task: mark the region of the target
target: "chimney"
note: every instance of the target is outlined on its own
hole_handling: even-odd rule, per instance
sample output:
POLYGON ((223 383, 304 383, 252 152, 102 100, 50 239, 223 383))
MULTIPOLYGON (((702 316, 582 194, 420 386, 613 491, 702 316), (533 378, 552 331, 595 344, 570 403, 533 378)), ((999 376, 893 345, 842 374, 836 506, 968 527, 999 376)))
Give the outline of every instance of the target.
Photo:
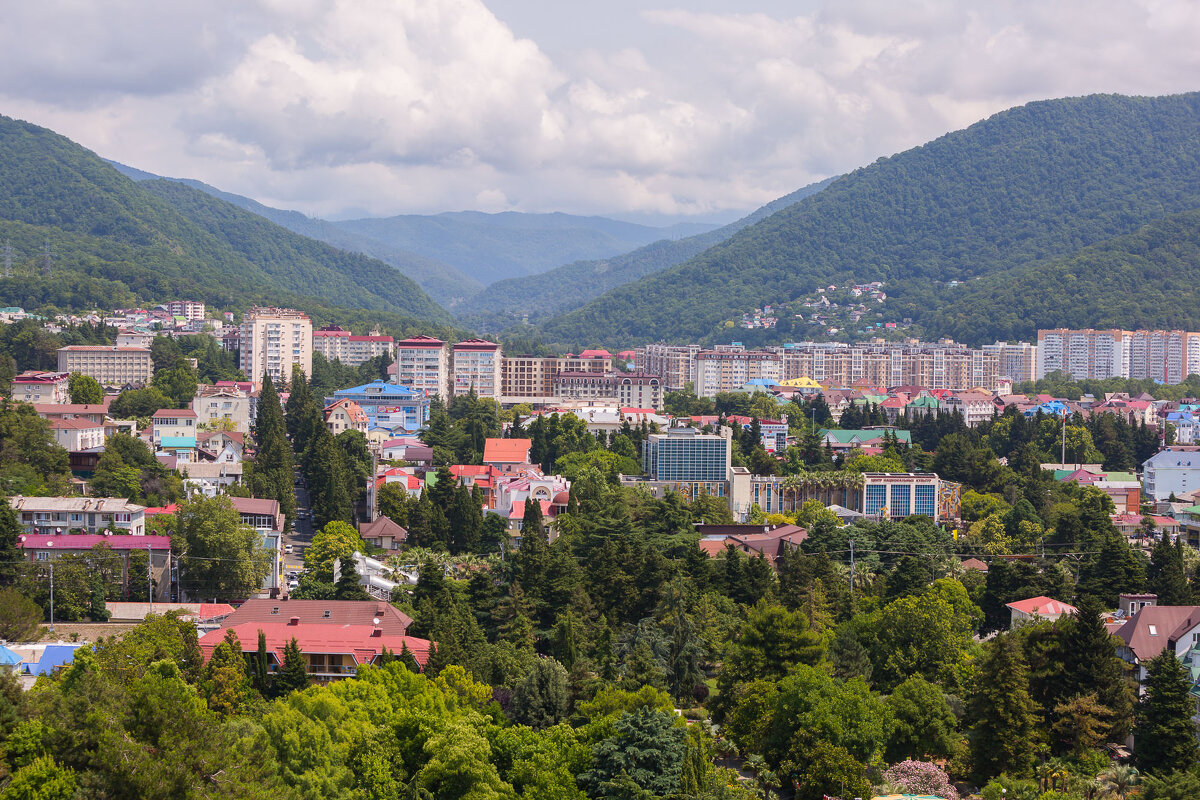
POLYGON ((300 620, 298 616, 294 616, 289 619, 289 626, 298 626, 300 620))

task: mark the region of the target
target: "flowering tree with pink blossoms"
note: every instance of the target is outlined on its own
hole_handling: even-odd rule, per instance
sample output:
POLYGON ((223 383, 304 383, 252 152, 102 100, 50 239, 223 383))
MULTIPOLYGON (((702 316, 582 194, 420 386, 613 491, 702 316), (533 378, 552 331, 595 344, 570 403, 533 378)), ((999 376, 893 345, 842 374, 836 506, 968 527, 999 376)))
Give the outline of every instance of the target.
POLYGON ((884 778, 890 784, 909 794, 932 795, 949 800, 959 800, 959 796, 945 772, 934 763, 910 760, 906 760, 893 765, 884 772, 884 778))

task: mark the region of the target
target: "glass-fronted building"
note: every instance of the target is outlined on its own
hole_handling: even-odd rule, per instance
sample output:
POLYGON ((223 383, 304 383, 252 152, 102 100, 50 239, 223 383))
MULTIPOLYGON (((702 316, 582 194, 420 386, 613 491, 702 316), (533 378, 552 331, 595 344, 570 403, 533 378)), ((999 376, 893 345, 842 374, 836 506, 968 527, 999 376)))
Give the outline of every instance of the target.
POLYGON ((367 415, 369 427, 383 427, 394 431, 400 429, 409 432, 415 431, 427 424, 429 413, 429 398, 425 394, 397 384, 378 380, 371 383, 335 392, 334 396, 325 398, 326 407, 340 400, 351 400, 360 406, 367 415))
POLYGON ((643 443, 643 467, 648 479, 655 481, 702 482, 725 482, 728 478, 730 459, 730 440, 718 435, 703 434, 692 428, 671 428, 666 434, 651 434, 643 443))

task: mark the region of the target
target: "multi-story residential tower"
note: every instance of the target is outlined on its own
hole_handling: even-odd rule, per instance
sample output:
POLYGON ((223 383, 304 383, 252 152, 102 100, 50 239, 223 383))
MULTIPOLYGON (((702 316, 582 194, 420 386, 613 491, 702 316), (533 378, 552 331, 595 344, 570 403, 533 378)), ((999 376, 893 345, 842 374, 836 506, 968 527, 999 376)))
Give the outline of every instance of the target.
POLYGON ((391 336, 382 335, 377 328, 367 335, 356 335, 337 326, 328 326, 312 333, 314 351, 322 353, 327 360, 338 360, 345 365, 356 366, 383 355, 394 357, 394 342, 391 336))
POLYGON ((293 365, 298 364, 308 377, 312 372, 312 322, 306 314, 292 309, 253 307, 245 315, 239 330, 239 351, 240 367, 250 380, 257 382, 262 380, 264 374, 269 374, 277 386, 290 380, 293 365))
POLYGON ((446 342, 429 336, 421 335, 396 342, 396 383, 429 397, 436 396, 447 397, 450 383, 450 362, 449 349, 446 342))
POLYGON ((452 349, 452 370, 453 380, 452 393, 455 397, 465 395, 473 391, 477 396, 491 398, 499 401, 501 397, 501 367, 502 353, 500 345, 494 342, 477 339, 469 339, 455 344, 452 349))

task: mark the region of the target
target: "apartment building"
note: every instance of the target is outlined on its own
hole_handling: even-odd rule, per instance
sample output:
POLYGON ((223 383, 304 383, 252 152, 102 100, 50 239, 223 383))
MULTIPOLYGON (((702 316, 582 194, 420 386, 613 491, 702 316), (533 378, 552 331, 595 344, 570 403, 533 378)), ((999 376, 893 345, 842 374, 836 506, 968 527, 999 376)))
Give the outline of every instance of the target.
POLYGON ((996 352, 967 348, 952 342, 926 343, 886 343, 876 341, 858 345, 805 342, 786 345, 780 353, 784 380, 810 379, 826 386, 865 386, 882 387, 916 385, 929 389, 962 390, 979 387, 991 391, 997 387, 999 360, 996 352))
POLYGON ((167 304, 167 310, 170 315, 176 317, 182 317, 190 321, 197 321, 204 320, 206 315, 206 307, 203 302, 188 300, 175 300, 167 304))
POLYGON ((561 372, 555 379, 554 393, 559 399, 589 400, 612 400, 618 408, 632 408, 662 410, 664 399, 662 380, 659 376, 642 373, 596 372, 572 372, 561 372))
POLYGON ((648 478, 653 481, 708 482, 722 482, 727 480, 730 467, 730 440, 724 436, 712 434, 702 434, 697 429, 688 427, 670 428, 666 433, 649 435, 643 443, 643 467, 648 478))
POLYGON ((80 530, 95 534, 111 527, 126 533, 140 536, 145 533, 145 507, 132 503, 123 498, 62 497, 28 497, 19 495, 9 498, 9 503, 24 528, 31 534, 47 534, 66 533, 72 530, 80 530))
POLYGON ((660 376, 665 391, 682 391, 688 383, 695 383, 695 356, 703 349, 698 345, 675 346, 659 343, 644 346, 635 350, 635 362, 639 370, 645 373, 660 376))
POLYGON ((450 360, 449 349, 446 342, 429 336, 422 335, 398 341, 395 348, 396 370, 396 383, 430 397, 435 395, 446 397, 450 380, 450 360))
POLYGON ((455 397, 465 395, 473 391, 476 396, 500 400, 502 385, 502 353, 500 345, 494 342, 478 339, 470 339, 454 344, 452 350, 452 393, 455 397))
POLYGON ((69 404, 69 372, 26 371, 12 379, 11 396, 13 400, 34 404, 69 404))
POLYGON ((152 345, 155 335, 147 331, 137 330, 119 330, 116 337, 115 344, 119 347, 129 347, 148 348, 152 345))
POLYGON ((192 402, 192 410, 196 415, 198 424, 214 427, 224 424, 232 425, 232 430, 245 434, 249 433, 253 416, 252 412, 255 400, 249 391, 235 385, 200 385, 192 402))
POLYGON ((538 404, 553 403, 557 398, 555 382, 560 374, 571 372, 606 373, 612 370, 612 355, 604 350, 586 350, 578 355, 570 354, 560 357, 542 357, 523 355, 513 356, 505 355, 502 360, 501 403, 510 404, 523 403, 538 404))
POLYGON ((1078 379, 1103 379, 1114 377, 1150 379, 1169 384, 1182 383, 1189 374, 1200 374, 1200 333, 1180 330, 1143 330, 1128 331, 1113 329, 1051 329, 1038 331, 1037 374, 1038 379, 1054 371, 1063 371, 1078 379))
POLYGON ((95 546, 103 545, 112 551, 105 556, 104 566, 110 569, 119 569, 122 591, 127 593, 131 583, 135 582, 142 591, 146 588, 148 576, 153 588, 154 602, 169 600, 171 585, 170 562, 170 536, 149 535, 129 536, 121 535, 113 536, 106 533, 74 534, 50 532, 35 532, 20 537, 19 545, 25 558, 34 564, 44 564, 65 556, 96 556, 95 546), (130 556, 135 550, 148 557, 148 565, 139 565, 133 570, 130 556))
POLYGON ((346 365, 357 366, 385 354, 390 359, 394 357, 395 345, 392 336, 382 335, 378 329, 373 329, 369 335, 355 335, 337 326, 328 326, 313 332, 313 351, 322 353, 328 361, 337 360, 346 365))
POLYGON ((292 309, 253 307, 245 315, 239 329, 238 344, 240 368, 253 381, 261 381, 264 374, 270 375, 276 387, 290 380, 293 366, 298 364, 307 376, 312 376, 312 322, 306 314, 292 309))
POLYGON ((1113 377, 1127 377, 1129 373, 1129 350, 1125 339, 1128 332, 1116 329, 1092 330, 1051 329, 1038 331, 1037 358, 1037 379, 1042 378, 1053 372, 1060 371, 1068 374, 1077 379, 1105 379, 1113 377))
POLYGON ((767 351, 752 351, 728 349, 697 352, 694 357, 694 384, 697 397, 712 397, 719 393, 736 391, 752 380, 771 380, 778 381, 783 379, 782 359, 778 354, 767 351))
POLYGON ((981 348, 984 352, 997 354, 997 370, 999 377, 1009 379, 1015 383, 1031 382, 1037 379, 1037 345, 1026 342, 1009 343, 1003 342, 997 342, 991 345, 985 345, 981 348))
POLYGON ((153 364, 149 348, 74 345, 58 349, 58 373, 73 373, 78 372, 95 378, 103 387, 141 386, 148 385, 153 375, 153 364))

